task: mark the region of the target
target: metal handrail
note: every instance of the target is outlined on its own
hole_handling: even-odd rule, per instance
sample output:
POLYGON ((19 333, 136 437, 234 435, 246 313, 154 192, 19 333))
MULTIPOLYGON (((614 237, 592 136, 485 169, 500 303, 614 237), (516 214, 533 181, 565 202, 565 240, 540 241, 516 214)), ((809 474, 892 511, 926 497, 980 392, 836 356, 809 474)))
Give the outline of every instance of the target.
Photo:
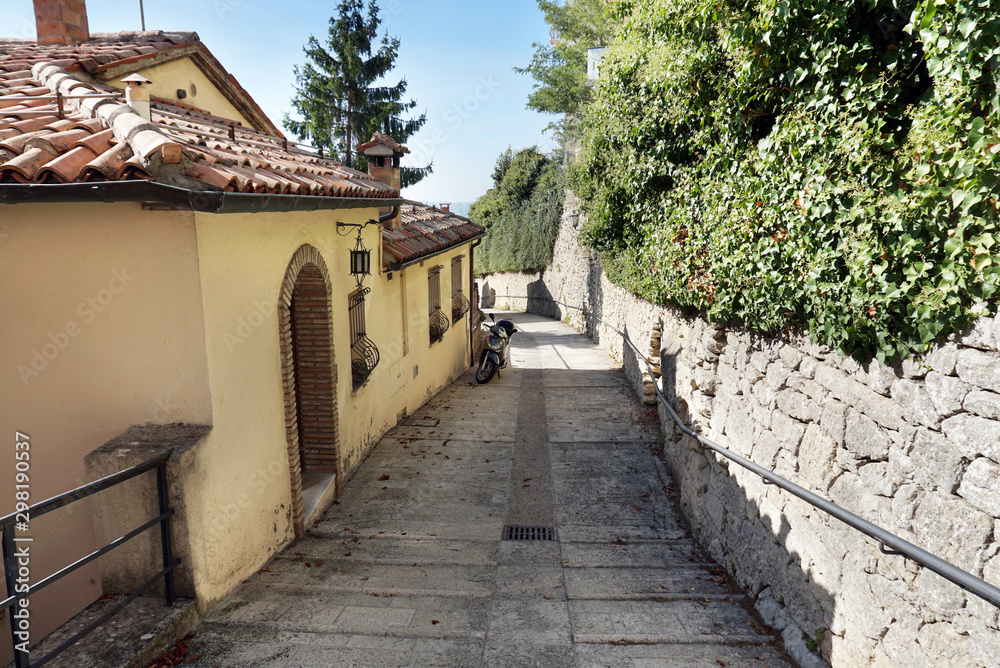
MULTIPOLYGON (((733 452, 694 431, 684 424, 660 390, 658 383, 652 382, 656 395, 675 423, 683 433, 695 439, 705 446, 777 486, 877 541, 882 554, 902 556, 910 559, 995 606, 1000 608, 1000 588, 993 585, 971 574, 820 496, 733 452)), ((584 308, 570 305, 552 298, 502 295, 496 298, 521 299, 547 301, 580 311, 586 315, 592 317, 623 337, 623 339, 645 364, 651 378, 655 377, 649 361, 625 333, 584 308)))
POLYGON ((107 553, 147 530, 159 524, 163 567, 159 572, 97 619, 39 659, 31 661, 27 650, 17 650, 19 634, 13 609, 8 613, 14 656, 14 668, 41 667, 88 634, 153 585, 159 578, 164 578, 164 593, 167 606, 175 601, 174 571, 181 561, 173 556, 170 523, 174 510, 168 506, 166 468, 170 452, 159 457, 108 476, 30 506, 27 511, 15 512, 0 518, 0 530, 2 537, 4 572, 7 595, 0 603, 0 612, 12 608, 36 592, 107 553), (18 571, 18 556, 14 544, 33 539, 14 537, 17 525, 53 511, 148 472, 154 469, 157 473, 158 516, 58 571, 27 587, 21 588, 16 587, 18 571))

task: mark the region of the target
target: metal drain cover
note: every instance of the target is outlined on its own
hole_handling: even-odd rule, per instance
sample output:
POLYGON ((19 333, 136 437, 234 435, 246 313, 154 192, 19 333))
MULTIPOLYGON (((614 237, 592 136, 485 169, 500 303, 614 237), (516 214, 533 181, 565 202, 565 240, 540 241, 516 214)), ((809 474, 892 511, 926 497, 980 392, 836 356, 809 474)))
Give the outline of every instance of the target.
POLYGON ((508 541, 555 541, 556 539, 554 527, 532 526, 504 525, 503 540, 508 541))

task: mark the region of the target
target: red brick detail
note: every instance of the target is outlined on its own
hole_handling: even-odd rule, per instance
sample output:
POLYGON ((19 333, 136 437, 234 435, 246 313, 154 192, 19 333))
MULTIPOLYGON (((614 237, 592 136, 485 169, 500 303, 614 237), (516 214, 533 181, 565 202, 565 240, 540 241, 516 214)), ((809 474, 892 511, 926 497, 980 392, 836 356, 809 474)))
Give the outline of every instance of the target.
POLYGON ((278 306, 279 334, 281 350, 281 368, 284 392, 286 434, 291 482, 293 523, 296 536, 301 536, 304 530, 304 508, 302 498, 302 471, 307 470, 328 470, 336 473, 336 491, 339 496, 343 475, 343 468, 339 448, 339 427, 337 407, 337 373, 334 357, 331 318, 331 284, 327 267, 318 250, 306 244, 296 252, 287 269, 278 306))
POLYGON ((88 41, 90 37, 85 0, 34 0, 34 9, 36 20, 36 28, 39 45, 73 45, 88 41))

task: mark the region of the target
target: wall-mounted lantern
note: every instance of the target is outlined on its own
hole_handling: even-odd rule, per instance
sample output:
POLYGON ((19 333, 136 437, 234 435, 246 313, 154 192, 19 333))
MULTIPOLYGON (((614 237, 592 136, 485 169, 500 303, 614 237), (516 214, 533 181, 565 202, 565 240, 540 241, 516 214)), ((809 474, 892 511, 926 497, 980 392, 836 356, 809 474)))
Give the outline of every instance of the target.
POLYGON ((355 246, 350 252, 350 263, 349 268, 350 274, 354 277, 359 288, 363 286, 364 278, 371 274, 371 251, 365 247, 362 237, 362 230, 369 225, 380 225, 379 221, 369 221, 363 224, 337 223, 337 232, 342 236, 346 236, 345 232, 340 231, 343 228, 357 228, 357 236, 355 246))
POLYGON ((579 215, 580 215, 578 211, 574 211, 569 214, 569 220, 573 228, 577 230, 579 223, 579 215))
POLYGON ((361 230, 359 230, 355 248, 350 251, 350 273, 354 276, 359 288, 362 286, 365 276, 370 275, 370 259, 371 251, 365 248, 361 235, 361 230))

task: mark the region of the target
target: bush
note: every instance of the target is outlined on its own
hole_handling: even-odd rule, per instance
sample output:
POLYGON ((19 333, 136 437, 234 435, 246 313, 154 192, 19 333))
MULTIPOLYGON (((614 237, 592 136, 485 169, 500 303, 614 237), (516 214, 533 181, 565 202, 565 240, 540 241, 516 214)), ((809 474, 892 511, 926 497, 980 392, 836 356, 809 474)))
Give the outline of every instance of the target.
POLYGON ((610 278, 654 302, 702 310, 713 319, 738 321, 763 332, 807 329, 812 338, 846 353, 887 360, 926 350, 930 343, 967 324, 995 298, 999 278, 997 181, 1000 55, 1000 23, 988 0, 761 0, 749 3, 713 0, 633 0, 613 4, 622 28, 604 59, 595 101, 586 109, 584 154, 570 177, 589 217, 583 240, 601 250, 610 278))
POLYGON ((527 271, 544 269, 552 260, 554 246, 562 214, 562 203, 565 187, 563 170, 558 162, 539 153, 535 146, 515 153, 509 149, 498 159, 494 174, 494 187, 476 201, 470 208, 470 218, 487 228, 487 235, 477 249, 476 268, 481 275, 501 271, 527 271))

